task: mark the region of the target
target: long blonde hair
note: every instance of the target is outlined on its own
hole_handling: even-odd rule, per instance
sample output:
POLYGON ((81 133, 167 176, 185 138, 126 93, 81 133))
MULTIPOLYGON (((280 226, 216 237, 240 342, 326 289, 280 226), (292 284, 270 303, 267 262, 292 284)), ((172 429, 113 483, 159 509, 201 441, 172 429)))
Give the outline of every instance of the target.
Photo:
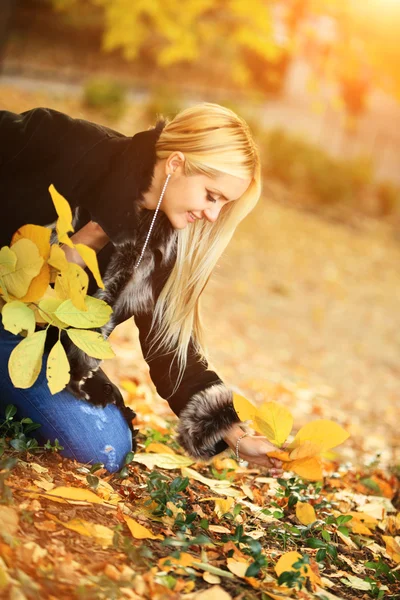
MULTIPOLYGON (((261 194, 261 170, 259 152, 247 123, 230 109, 214 103, 204 102, 180 111, 170 122, 165 118, 166 123, 156 143, 156 159, 166 159, 173 151, 180 151, 185 155, 184 172, 186 176, 201 174, 211 177, 226 174, 251 180, 249 187, 240 198, 223 206, 216 221, 198 220, 187 227, 177 231, 177 255, 176 262, 156 302, 151 326, 156 332, 151 344, 154 353, 173 352, 173 362, 177 359, 179 370, 177 382, 171 395, 175 393, 186 368, 188 350, 191 337, 200 360, 209 360, 200 311, 200 297, 208 282, 216 264, 232 237, 237 226, 254 208, 261 194)), ((151 359, 150 353, 145 359, 151 359)))

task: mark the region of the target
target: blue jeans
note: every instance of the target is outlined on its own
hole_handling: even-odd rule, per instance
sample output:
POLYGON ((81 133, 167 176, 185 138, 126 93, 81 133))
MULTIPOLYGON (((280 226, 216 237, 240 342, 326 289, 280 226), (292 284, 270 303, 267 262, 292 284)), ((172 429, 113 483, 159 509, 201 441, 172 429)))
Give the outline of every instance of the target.
POLYGON ((56 438, 64 449, 59 453, 63 456, 74 459, 79 462, 92 464, 101 462, 109 472, 116 472, 122 468, 126 454, 132 450, 132 434, 126 421, 117 406, 109 404, 104 408, 92 405, 84 400, 79 400, 65 390, 52 395, 47 385, 46 374, 47 353, 45 353, 41 371, 34 385, 27 389, 14 388, 8 373, 8 360, 13 348, 24 338, 4 330, 0 315, 0 418, 4 418, 6 405, 11 404, 17 407, 16 420, 27 416, 42 426, 30 433, 43 445, 48 439, 53 443, 56 438))

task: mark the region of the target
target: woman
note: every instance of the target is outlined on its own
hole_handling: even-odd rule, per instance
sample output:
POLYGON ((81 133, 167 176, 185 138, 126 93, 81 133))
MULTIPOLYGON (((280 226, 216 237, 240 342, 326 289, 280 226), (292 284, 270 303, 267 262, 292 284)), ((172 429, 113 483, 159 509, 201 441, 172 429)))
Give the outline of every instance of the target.
MULTIPOLYGON (((3 219, 0 224, 0 247, 9 244, 13 233, 25 223, 48 225, 55 221, 56 215, 48 190, 51 183, 69 202, 73 211, 75 232, 72 241, 85 243, 95 249, 107 291, 112 294, 116 319, 112 326, 133 315, 139 330, 140 343, 156 388, 179 418, 177 439, 189 455, 205 461, 231 446, 245 461, 280 469, 280 461, 268 459, 265 452, 276 449, 264 437, 245 434, 233 406, 232 393, 214 371, 208 369, 199 310, 199 299, 219 258, 241 220, 252 210, 259 198, 261 187, 259 154, 247 124, 231 110, 212 103, 202 103, 179 112, 170 122, 160 117, 154 127, 130 137, 103 126, 78 119, 48 108, 38 108, 19 114, 0 110, 0 193, 3 219)), ((0 334, 0 411, 9 403, 16 404, 19 414, 42 424, 37 439, 58 439, 64 450, 60 453, 84 463, 103 462, 110 473, 121 468, 125 454, 132 448, 130 431, 117 407, 101 397, 100 384, 108 379, 100 369, 73 394, 70 388, 52 396, 48 390, 43 369, 34 386, 26 390, 15 389, 9 379, 7 366, 9 354, 21 339, 1 329, 0 334), (75 396, 88 397, 92 404, 75 396)), ((67 248, 68 259, 80 262, 80 258, 67 248)), ((92 278, 88 294, 95 294, 97 287, 92 278)))

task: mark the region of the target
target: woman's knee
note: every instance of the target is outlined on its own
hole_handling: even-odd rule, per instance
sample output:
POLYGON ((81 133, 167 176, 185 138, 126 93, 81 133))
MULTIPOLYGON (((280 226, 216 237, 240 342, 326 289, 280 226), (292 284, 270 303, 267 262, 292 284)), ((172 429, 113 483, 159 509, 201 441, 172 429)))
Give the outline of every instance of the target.
POLYGON ((87 414, 88 420, 85 425, 85 435, 81 436, 78 431, 71 432, 74 439, 69 440, 69 450, 64 450, 60 452, 63 456, 74 458, 79 462, 89 464, 103 463, 105 468, 110 472, 117 472, 124 466, 126 454, 132 451, 132 434, 128 424, 119 409, 114 405, 108 405, 104 408, 95 407, 83 401, 80 409, 87 414), (71 457, 71 446, 74 450, 71 457))

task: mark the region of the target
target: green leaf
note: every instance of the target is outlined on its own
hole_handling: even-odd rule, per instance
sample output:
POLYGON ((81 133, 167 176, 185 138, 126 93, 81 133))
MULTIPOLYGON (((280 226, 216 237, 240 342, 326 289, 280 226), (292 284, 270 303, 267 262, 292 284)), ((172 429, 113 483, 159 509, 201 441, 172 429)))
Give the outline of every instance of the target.
POLYGON ((311 538, 307 540, 306 541, 306 545, 311 548, 325 548, 326 546, 326 542, 318 539, 319 538, 311 538))
POLYGON ((38 331, 24 339, 14 348, 9 357, 8 368, 11 380, 15 387, 25 389, 31 387, 36 380, 41 370, 44 348, 46 337, 46 331, 38 331))
POLYGON ((90 356, 100 359, 114 358, 115 354, 108 341, 103 338, 102 335, 96 332, 76 329, 66 329, 67 333, 73 343, 87 354, 90 356))
POLYGON ((3 325, 6 330, 16 335, 20 333, 23 329, 28 332, 28 336, 32 334, 35 330, 35 318, 33 310, 21 301, 13 301, 4 305, 2 313, 3 325))
POLYGON ((321 535, 325 541, 329 542, 331 541, 331 537, 328 531, 324 530, 322 532, 321 530, 321 535))
POLYGON ((86 328, 88 329, 105 325, 108 322, 113 309, 104 301, 87 295, 84 300, 87 310, 85 311, 80 310, 74 305, 70 299, 64 301, 57 309, 55 313, 60 320, 75 328, 86 328))
POLYGON ((53 395, 63 390, 70 380, 70 367, 66 353, 62 343, 58 340, 52 348, 49 354, 47 362, 46 373, 47 380, 50 391, 53 395))
POLYGON ((8 404, 6 407, 5 412, 5 416, 6 420, 9 420, 16 414, 17 410, 16 406, 11 404, 8 404))

